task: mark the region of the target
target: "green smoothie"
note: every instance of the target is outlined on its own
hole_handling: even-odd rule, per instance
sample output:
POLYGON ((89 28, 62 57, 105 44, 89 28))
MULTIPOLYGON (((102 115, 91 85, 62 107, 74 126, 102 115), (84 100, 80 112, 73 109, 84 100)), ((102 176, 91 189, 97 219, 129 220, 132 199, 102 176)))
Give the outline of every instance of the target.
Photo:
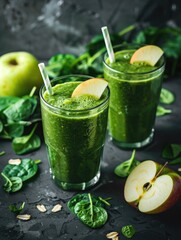
POLYGON ((164 58, 160 59, 156 66, 151 66, 144 63, 136 64, 130 64, 130 59, 135 50, 135 49, 120 50, 115 53, 115 62, 111 64, 108 58, 105 58, 104 67, 104 78, 108 81, 111 92, 109 110, 109 129, 112 140, 120 147, 131 148, 141 147, 147 144, 152 140, 153 134, 153 128, 155 120, 157 106, 159 99, 162 83, 162 79, 164 68, 164 58))
POLYGON ((49 161, 51 171, 53 178, 58 184, 60 186, 65 189, 84 189, 97 182, 100 174, 100 159, 102 154, 107 126, 108 104, 109 92, 107 88, 99 100, 92 96, 86 95, 70 98, 73 91, 80 82, 68 82, 60 84, 57 83, 53 88, 53 95, 50 96, 46 91, 42 93, 41 102, 42 116, 44 136, 48 151, 49 161))

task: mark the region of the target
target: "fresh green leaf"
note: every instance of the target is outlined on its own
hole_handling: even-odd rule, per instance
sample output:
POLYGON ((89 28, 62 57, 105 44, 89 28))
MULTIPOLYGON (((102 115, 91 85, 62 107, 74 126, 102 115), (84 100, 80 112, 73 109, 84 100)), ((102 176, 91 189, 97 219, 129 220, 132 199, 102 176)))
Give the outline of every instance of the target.
POLYGON ((17 102, 20 98, 19 97, 7 96, 3 96, 5 97, 0 97, 0 113, 2 111, 11 105, 17 102))
POLYGON ((169 161, 170 166, 171 165, 176 165, 181 164, 181 156, 174 159, 175 160, 169 161))
MULTIPOLYGON (((77 194, 68 201, 67 205, 71 212, 75 213, 74 210, 75 205, 79 202, 81 201, 85 201, 89 202, 89 197, 87 193, 82 193, 84 194, 77 194)), ((94 205, 98 207, 100 206, 101 207, 105 207, 107 204, 109 207, 110 203, 107 201, 111 199, 110 198, 106 199, 104 199, 100 197, 91 196, 92 200, 94 205)))
POLYGON ((46 69, 49 76, 53 78, 63 75, 71 74, 72 69, 74 65, 76 58, 74 55, 70 54, 58 54, 56 55, 51 57, 49 61, 48 62, 48 66, 46 66, 46 69))
POLYGON ((160 98, 160 102, 166 104, 170 104, 174 102, 175 101, 175 97, 174 94, 170 91, 164 88, 162 88, 161 91, 160 98))
POLYGON ((136 151, 134 150, 133 150, 131 158, 126 161, 125 161, 116 167, 114 171, 115 174, 120 177, 127 177, 135 167, 139 164, 141 163, 135 159, 135 155, 136 151))
POLYGON ((128 225, 123 227, 122 227, 121 231, 123 235, 127 238, 132 238, 133 236, 136 232, 134 227, 132 226, 134 225, 128 225))
POLYGON ((107 204, 108 206, 110 205, 108 201, 111 198, 105 199, 104 199, 100 197, 91 196, 91 194, 84 193, 82 194, 78 194, 71 198, 67 204, 68 208, 75 214, 76 214, 79 219, 86 225, 92 228, 96 228, 100 227, 106 223, 108 217, 107 212, 104 208, 107 204))
POLYGON ((3 156, 5 153, 5 151, 1 151, 0 154, 0 156, 3 156))
POLYGON ((19 177, 15 176, 9 177, 3 172, 1 174, 5 180, 5 183, 3 187, 5 191, 9 193, 10 192, 14 192, 18 191, 22 188, 23 182, 22 184, 22 179, 19 177))
POLYGON ((19 137, 14 138, 12 144, 13 150, 14 150, 16 154, 23 154, 31 152, 39 148, 41 144, 40 138, 34 132, 37 126, 36 124, 30 133, 30 134, 25 136, 19 137))
POLYGON ((159 105, 157 108, 156 116, 163 116, 167 114, 169 114, 173 111, 171 109, 167 109, 159 105))
POLYGON ((11 121, 16 121, 25 120, 29 118, 33 113, 35 110, 37 105, 37 101, 35 97, 32 97, 26 96, 24 97, 23 97, 13 104, 11 105, 3 111, 7 118, 13 120, 11 121))
POLYGON ((1 120, 0 121, 0 134, 3 130, 3 124, 1 120))
POLYGON ((18 137, 22 136, 22 135, 24 132, 24 126, 18 123, 14 123, 6 125, 5 130, 6 128, 6 132, 11 138, 18 137))
POLYGON ((18 213, 18 214, 23 210, 25 206, 25 202, 23 202, 19 205, 21 206, 19 206, 16 204, 9 205, 9 210, 14 213, 18 213))
POLYGON ((92 228, 97 228, 103 226, 106 222, 108 218, 107 212, 104 208, 93 205, 92 199, 90 194, 88 194, 89 198, 89 202, 84 200, 81 201, 76 204, 74 209, 75 213, 80 220, 86 225, 92 228))
POLYGON ((178 157, 181 152, 181 144, 169 144, 165 146, 162 152, 162 157, 168 159, 173 159, 177 157, 178 157))
POLYGON ((39 163, 39 161, 37 162, 32 160, 28 158, 24 158, 26 159, 22 159, 20 164, 18 165, 7 164, 4 168, 2 172, 7 178, 18 177, 22 179, 22 181, 25 181, 31 178, 37 173, 38 169, 37 163, 39 163))

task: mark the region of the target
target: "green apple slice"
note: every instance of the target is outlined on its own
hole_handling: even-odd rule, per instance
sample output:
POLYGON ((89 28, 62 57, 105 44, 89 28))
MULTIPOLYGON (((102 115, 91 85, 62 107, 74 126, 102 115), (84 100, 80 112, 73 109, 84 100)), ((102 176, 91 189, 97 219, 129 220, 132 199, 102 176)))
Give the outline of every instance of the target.
POLYGON ((163 166, 151 160, 147 160, 138 165, 130 174, 127 179, 125 184, 124 191, 124 196, 126 201, 131 205, 139 209, 139 211, 146 213, 157 213, 165 211, 174 205, 181 197, 181 178, 178 174, 167 167, 163 168, 163 166))
POLYGON ((159 59, 160 59, 164 52, 163 51, 160 47, 153 45, 148 45, 143 47, 142 47, 135 51, 130 60, 131 65, 132 64, 136 63, 140 63, 142 62, 152 66, 155 66, 159 59))
POLYGON ((91 78, 93 79, 89 79, 79 84, 74 90, 71 97, 77 97, 83 95, 91 95, 97 98, 98 99, 100 98, 108 84, 104 79, 98 78, 91 78))

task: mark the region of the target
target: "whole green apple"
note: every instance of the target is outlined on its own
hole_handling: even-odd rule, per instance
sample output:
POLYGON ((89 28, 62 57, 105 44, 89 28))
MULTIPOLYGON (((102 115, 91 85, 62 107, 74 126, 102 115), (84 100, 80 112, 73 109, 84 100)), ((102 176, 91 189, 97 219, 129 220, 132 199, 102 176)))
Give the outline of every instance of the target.
POLYGON ((39 71, 38 64, 38 60, 31 54, 27 52, 12 52, 2 55, 0 58, 0 96, 21 96, 29 94, 31 90, 34 86, 36 86, 38 90, 42 84, 43 83, 41 75, 39 71))

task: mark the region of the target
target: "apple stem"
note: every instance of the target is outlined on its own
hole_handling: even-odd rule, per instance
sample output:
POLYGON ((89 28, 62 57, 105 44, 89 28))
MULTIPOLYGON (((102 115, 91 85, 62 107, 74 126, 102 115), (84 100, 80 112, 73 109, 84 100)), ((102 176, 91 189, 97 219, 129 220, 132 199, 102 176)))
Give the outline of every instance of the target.
POLYGON ((155 176, 151 181, 152 182, 147 182, 146 185, 145 183, 143 187, 145 191, 147 191, 151 188, 152 184, 153 181, 154 183, 154 181, 161 173, 165 167, 168 163, 169 162, 165 162, 165 163, 158 172, 155 176))
POLYGON ((152 181, 156 179, 160 174, 166 166, 168 163, 168 161, 166 162, 165 163, 158 172, 155 176, 152 181))

